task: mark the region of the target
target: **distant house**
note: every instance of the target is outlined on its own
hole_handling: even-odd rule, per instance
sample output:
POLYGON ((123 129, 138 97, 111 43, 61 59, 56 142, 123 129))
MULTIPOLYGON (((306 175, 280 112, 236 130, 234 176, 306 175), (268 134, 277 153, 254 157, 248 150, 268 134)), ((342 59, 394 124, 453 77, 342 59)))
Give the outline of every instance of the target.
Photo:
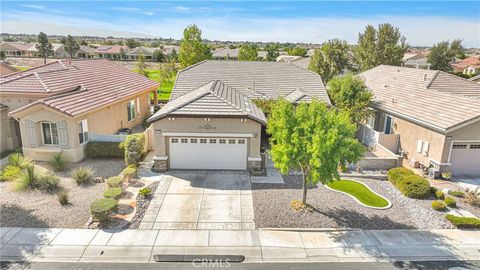
POLYGON ((94 52, 95 58, 116 59, 121 59, 122 57, 122 50, 125 55, 129 52, 129 48, 128 46, 116 45, 102 45, 98 47, 97 47, 95 51, 94 52))
POLYGON ((78 46, 80 47, 78 51, 75 54, 75 58, 83 58, 81 59, 89 58, 93 58, 95 55, 95 49, 91 47, 83 45, 78 46))
POLYGON ((457 176, 480 176, 480 108, 479 104, 480 92, 480 85, 457 76, 440 71, 381 65, 357 75, 364 80, 369 90, 374 93, 374 101, 371 108, 376 112, 360 130, 359 137, 367 145, 373 147, 379 144, 390 151, 403 156, 404 165, 416 167, 421 164, 426 167, 432 167, 441 171, 450 171, 457 176))
POLYGON ((175 51, 176 54, 180 53, 179 52, 179 46, 175 45, 163 45, 163 49, 162 49, 164 54, 168 56, 169 55, 170 55, 175 51))
POLYGON ((159 50, 158 48, 146 47, 138 47, 129 51, 126 55, 127 55, 127 59, 132 60, 137 60, 140 55, 142 55, 144 56, 146 60, 152 60, 154 55, 155 51, 159 50))
POLYGON ((311 57, 307 57, 303 58, 302 56, 302 58, 295 60, 291 62, 292 64, 305 69, 308 69, 310 63, 311 57))
POLYGON ((221 48, 214 51, 213 51, 212 55, 212 59, 215 60, 238 60, 238 56, 239 50, 238 48, 234 49, 226 48, 221 48))
POLYGON ((403 66, 417 68, 421 68, 426 69, 424 68, 429 68, 429 65, 427 59, 427 55, 423 53, 405 53, 404 57, 403 58, 403 66))
POLYGON ((284 55, 279 55, 276 59, 277 62, 285 62, 283 63, 292 62, 303 58, 302 56, 298 56, 284 55))
MULTIPOLYGON (((56 58, 60 59, 67 58, 68 56, 67 51, 66 53, 64 44, 58 43, 52 43, 53 49, 53 57, 56 58)), ((36 47, 36 45, 32 45, 31 47, 27 49, 27 56, 34 57, 39 57, 38 51, 36 47)))
POLYGON ((471 56, 466 58, 462 60, 454 61, 456 62, 451 65, 454 67, 454 72, 461 72, 466 75, 474 75, 480 72, 480 56, 478 55, 474 55, 476 56, 471 56))
POLYGON ((7 57, 12 57, 12 56, 16 57, 27 56, 28 54, 27 50, 33 46, 35 45, 30 43, 16 42, 3 42, 1 43, 0 44, 0 51, 3 51, 7 57))

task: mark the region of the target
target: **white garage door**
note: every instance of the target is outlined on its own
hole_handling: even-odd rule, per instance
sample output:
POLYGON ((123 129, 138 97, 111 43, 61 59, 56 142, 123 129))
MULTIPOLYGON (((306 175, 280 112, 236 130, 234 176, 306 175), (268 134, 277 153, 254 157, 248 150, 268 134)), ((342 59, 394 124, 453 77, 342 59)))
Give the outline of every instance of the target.
POLYGON ((171 169, 215 169, 238 170, 245 170, 247 167, 247 140, 240 138, 222 138, 180 137, 171 137, 169 140, 169 156, 171 169))
POLYGON ((459 176, 480 176, 480 142, 467 142, 469 143, 454 142, 452 148, 450 162, 452 165, 452 174, 459 176))

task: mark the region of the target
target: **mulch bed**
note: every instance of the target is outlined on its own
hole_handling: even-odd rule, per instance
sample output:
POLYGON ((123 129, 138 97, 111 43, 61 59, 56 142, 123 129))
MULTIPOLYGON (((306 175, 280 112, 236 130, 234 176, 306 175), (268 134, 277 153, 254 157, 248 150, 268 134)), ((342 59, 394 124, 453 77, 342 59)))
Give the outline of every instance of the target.
POLYGON ((145 213, 149 206, 153 196, 159 184, 159 181, 155 181, 155 182, 147 186, 151 191, 152 196, 150 198, 146 198, 142 196, 138 195, 137 196, 136 201, 136 205, 137 207, 136 212, 129 225, 129 229, 138 229, 139 226, 143 218, 145 213))

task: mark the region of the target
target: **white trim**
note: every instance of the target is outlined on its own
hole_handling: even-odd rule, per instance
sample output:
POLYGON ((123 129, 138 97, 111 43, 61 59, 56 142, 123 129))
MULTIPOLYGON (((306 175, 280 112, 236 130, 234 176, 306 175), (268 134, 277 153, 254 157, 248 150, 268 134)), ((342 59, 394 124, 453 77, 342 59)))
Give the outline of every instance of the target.
POLYGON ((247 160, 250 161, 262 161, 262 158, 260 157, 248 157, 247 160))
POLYGON ((384 124, 383 133, 387 135, 392 134, 394 133, 392 133, 393 123, 394 119, 392 115, 388 114, 385 115, 384 124), (391 121, 390 122, 389 133, 384 132, 386 131, 387 123, 388 121, 387 120, 390 116, 391 121))
POLYGON ((153 160, 168 160, 168 156, 155 156, 154 155, 153 160))
POLYGON ((44 121, 40 122, 40 125, 42 137, 42 144, 45 146, 57 146, 61 145, 59 143, 58 129, 57 124, 56 122, 55 122, 44 121), (43 128, 43 124, 48 124, 49 126, 49 128, 51 140, 52 143, 49 144, 45 143, 45 136, 43 128), (54 143, 54 141, 52 129, 52 124, 54 124, 56 125, 57 133, 57 144, 54 143))
POLYGON ((450 165, 451 163, 450 164, 451 160, 451 156, 454 142, 455 143, 459 143, 464 142, 468 144, 471 143, 480 143, 480 140, 451 140, 449 151, 448 158, 447 160, 450 165))
POLYGON ((241 138, 249 138, 253 137, 253 133, 212 133, 186 132, 163 132, 163 136, 187 137, 219 137, 236 138, 234 137, 241 138))

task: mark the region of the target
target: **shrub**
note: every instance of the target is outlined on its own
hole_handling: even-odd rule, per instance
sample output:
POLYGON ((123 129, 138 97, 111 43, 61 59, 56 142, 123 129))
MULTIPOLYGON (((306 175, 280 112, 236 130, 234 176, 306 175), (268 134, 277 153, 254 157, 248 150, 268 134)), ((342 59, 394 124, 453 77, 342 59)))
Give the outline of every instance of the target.
POLYGON ((6 165, 0 173, 0 182, 6 181, 10 181, 15 179, 20 175, 21 171, 22 170, 18 167, 10 165, 6 165))
POLYGON ((466 203, 467 203, 473 206, 480 207, 480 196, 477 196, 474 192, 468 191, 465 194, 465 199, 466 203))
POLYGON ((146 187, 145 188, 141 188, 139 191, 139 195, 145 197, 143 198, 147 198, 151 196, 152 194, 152 190, 150 188, 146 187))
POLYGON ((438 190, 434 193, 435 198, 442 200, 446 197, 445 196, 443 192, 438 190))
POLYGON ((71 177, 76 181, 77 185, 85 184, 91 181, 93 177, 93 170, 87 167, 79 167, 81 168, 74 169, 72 172, 71 177))
POLYGON ((14 190, 19 191, 26 191, 35 187, 35 184, 38 177, 38 173, 37 173, 33 164, 27 166, 25 172, 21 173, 15 181, 15 183, 14 190))
POLYGON ((123 178, 119 176, 114 176, 109 178, 108 177, 107 181, 106 181, 109 188, 121 188, 123 183, 123 178))
POLYGON ((12 166, 18 167, 22 169, 23 169, 30 165, 31 164, 31 160, 27 158, 25 158, 22 154, 18 153, 13 153, 8 156, 8 164, 12 166))
POLYGON ((69 200, 68 193, 64 191, 62 191, 57 194, 57 196, 58 200, 61 205, 65 205, 69 204, 69 200))
POLYGON ((432 194, 434 194, 439 190, 435 187, 431 186, 430 189, 432 194))
POLYGON ((447 196, 444 200, 444 202, 448 207, 455 208, 456 206, 456 202, 455 198, 451 197, 452 196, 447 196))
POLYGON ((412 170, 402 167, 399 167, 391 169, 387 172, 387 177, 390 182, 395 185, 396 185, 397 182, 405 177, 410 175, 414 175, 414 173, 412 170))
POLYGON ((36 178, 34 186, 39 189, 47 191, 55 191, 59 186, 59 178, 55 175, 51 173, 47 172, 48 173, 43 173, 41 174, 36 178))
POLYGON ((397 188, 406 196, 412 198, 420 199, 429 197, 431 193, 430 192, 430 186, 427 180, 421 176, 415 175, 410 175, 401 180, 397 182, 397 188))
POLYGON ((124 158, 124 150, 120 148, 120 143, 116 142, 94 142, 90 141, 87 145, 85 150, 87 158, 124 158))
POLYGON ((124 143, 125 151, 125 161, 127 165, 132 165, 130 164, 138 165, 138 164, 141 160, 144 154, 144 149, 145 137, 143 133, 137 133, 139 134, 134 134, 128 135, 124 143))
POLYGON ((128 165, 122 172, 123 177, 127 179, 136 179, 137 177, 137 166, 132 164, 133 165, 128 165))
POLYGON ((54 171, 64 171, 66 167, 66 162, 62 159, 61 154, 55 154, 51 161, 49 161, 49 165, 51 166, 54 171))
POLYGON ((458 197, 462 198, 465 197, 465 193, 461 191, 457 190, 450 190, 449 189, 448 194, 454 196, 454 197, 458 197))
POLYGON ((114 211, 116 211, 118 207, 118 203, 115 199, 109 198, 101 198, 103 199, 98 199, 92 202, 90 206, 90 213, 95 221, 96 220, 97 220, 101 222, 108 220, 108 219, 112 213, 113 215, 114 211))
POLYGON ((446 214, 446 219, 449 221, 458 228, 480 228, 480 219, 471 217, 461 217, 449 214, 447 216, 446 214))
POLYGON ((121 188, 117 187, 113 188, 109 188, 105 190, 104 194, 103 194, 105 198, 110 198, 117 199, 122 195, 123 191, 121 188))
POLYGON ((446 206, 444 202, 440 200, 435 200, 437 201, 433 201, 432 204, 431 203, 433 209, 438 211, 442 211, 446 209, 446 206))

